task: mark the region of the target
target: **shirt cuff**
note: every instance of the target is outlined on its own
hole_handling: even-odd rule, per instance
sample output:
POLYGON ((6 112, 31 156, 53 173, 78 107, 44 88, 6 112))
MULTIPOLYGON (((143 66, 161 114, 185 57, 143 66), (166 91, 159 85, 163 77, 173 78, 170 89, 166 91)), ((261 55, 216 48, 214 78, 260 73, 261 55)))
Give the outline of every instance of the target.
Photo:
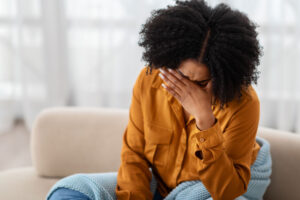
POLYGON ((201 160, 205 161, 206 159, 207 161, 213 158, 217 158, 220 153, 221 153, 224 139, 223 136, 218 120, 217 119, 215 123, 213 126, 206 130, 199 130, 195 123, 191 134, 191 138, 194 148, 195 155, 201 160))

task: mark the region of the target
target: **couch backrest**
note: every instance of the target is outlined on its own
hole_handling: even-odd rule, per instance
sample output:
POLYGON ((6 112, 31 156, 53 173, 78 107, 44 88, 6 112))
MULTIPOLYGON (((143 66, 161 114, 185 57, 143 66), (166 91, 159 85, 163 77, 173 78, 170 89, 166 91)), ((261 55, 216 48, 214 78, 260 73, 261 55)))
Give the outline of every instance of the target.
MULTIPOLYGON (((125 129, 128 122, 128 110, 101 108, 53 108, 43 111, 37 118, 33 128, 31 140, 32 160, 38 174, 42 176, 55 177, 63 177, 74 173, 91 172, 95 173, 100 172, 117 171, 120 164, 120 157, 122 138, 125 129)), ((260 127, 258 131, 258 136, 265 138, 270 142, 273 166, 272 168, 271 183, 266 192, 264 199, 280 200, 285 199, 295 200, 300 198, 300 135, 290 133, 266 128, 260 127)))
POLYGON ((117 171, 120 164, 120 156, 122 140, 122 136, 128 122, 128 111, 119 109, 97 108, 53 108, 45 110, 37 117, 33 127, 31 141, 31 152, 33 165, 36 169, 38 174, 42 176, 55 177, 63 177, 72 174, 82 172, 100 172, 117 171))

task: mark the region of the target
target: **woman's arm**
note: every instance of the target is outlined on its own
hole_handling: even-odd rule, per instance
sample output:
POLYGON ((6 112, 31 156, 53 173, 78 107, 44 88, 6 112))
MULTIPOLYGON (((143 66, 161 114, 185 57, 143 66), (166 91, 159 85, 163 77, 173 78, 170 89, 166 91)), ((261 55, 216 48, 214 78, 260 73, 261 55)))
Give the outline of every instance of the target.
POLYGON ((145 72, 145 67, 141 72, 134 85, 132 98, 129 115, 129 121, 126 129, 123 136, 123 141, 121 155, 121 165, 118 172, 117 181, 116 194, 118 200, 137 200, 152 199, 152 194, 150 190, 150 183, 152 175, 149 169, 149 166, 144 156, 144 147, 145 143, 144 139, 143 120, 143 115, 141 106, 140 101, 141 88, 142 80, 144 76, 145 72))
POLYGON ((182 105, 187 111, 195 117, 196 122, 190 134, 191 135, 193 151, 197 159, 197 171, 201 180, 211 195, 216 200, 231 200, 241 195, 247 191, 247 187, 250 180, 250 168, 254 144, 256 140, 256 136, 259 120, 259 101, 255 93, 253 97, 245 95, 239 103, 235 101, 230 103, 231 112, 229 112, 230 118, 228 125, 223 132, 220 126, 220 122, 213 115, 211 108, 211 102, 212 96, 211 91, 212 83, 210 82, 204 87, 200 87, 183 77, 177 72, 170 70, 170 72, 162 70, 163 76, 161 76, 168 85, 163 85, 182 105))
POLYGON ((254 101, 244 101, 237 112, 232 117, 224 133, 222 132, 218 120, 214 126, 206 130, 201 131, 195 126, 191 134, 192 140, 192 145, 194 149, 195 155, 198 159, 197 170, 199 177, 213 198, 217 200, 231 200, 243 194, 247 191, 247 187, 251 177, 250 171, 253 148, 255 144, 259 118, 259 101, 252 100, 254 101), (196 156, 202 154, 202 159, 196 156))

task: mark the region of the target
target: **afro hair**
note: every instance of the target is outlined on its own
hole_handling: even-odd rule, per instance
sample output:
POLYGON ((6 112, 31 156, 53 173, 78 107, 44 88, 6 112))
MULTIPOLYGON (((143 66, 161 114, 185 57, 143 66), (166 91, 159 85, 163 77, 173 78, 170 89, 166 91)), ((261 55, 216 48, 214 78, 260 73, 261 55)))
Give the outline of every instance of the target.
POLYGON ((152 11, 150 16, 142 27, 140 33, 140 39, 138 43, 144 50, 142 59, 146 62, 150 69, 165 67, 175 69, 179 67, 182 61, 189 59, 195 59, 199 62, 205 64, 208 68, 212 78, 213 92, 214 96, 221 101, 221 108, 225 104, 231 101, 237 96, 241 97, 241 90, 248 87, 252 82, 257 83, 259 73, 256 68, 259 64, 259 59, 261 55, 261 47, 258 42, 256 29, 257 27, 247 16, 238 10, 234 10, 224 3, 219 4, 213 8, 207 5, 206 1, 200 0, 190 0, 188 1, 176 1, 175 5, 170 5, 166 8, 152 11))

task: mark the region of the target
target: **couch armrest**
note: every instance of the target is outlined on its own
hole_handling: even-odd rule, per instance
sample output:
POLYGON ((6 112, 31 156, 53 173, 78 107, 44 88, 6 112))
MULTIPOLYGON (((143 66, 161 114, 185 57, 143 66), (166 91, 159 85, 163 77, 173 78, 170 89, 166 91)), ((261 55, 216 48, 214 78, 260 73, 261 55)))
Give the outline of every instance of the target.
POLYGON ((117 171, 120 164, 120 157, 122 141, 122 136, 128 121, 128 110, 104 108, 85 108, 66 107, 62 108, 53 108, 42 111, 34 122, 31 139, 31 154, 33 164, 39 176, 56 177, 63 177, 75 173, 85 173, 100 172, 117 171))
POLYGON ((268 188, 264 197, 265 200, 286 199, 299 199, 300 195, 299 191, 300 185, 300 147, 300 136, 299 134, 262 127, 259 127, 258 136, 262 137, 269 141, 272 159, 272 167, 271 182, 268 188))

